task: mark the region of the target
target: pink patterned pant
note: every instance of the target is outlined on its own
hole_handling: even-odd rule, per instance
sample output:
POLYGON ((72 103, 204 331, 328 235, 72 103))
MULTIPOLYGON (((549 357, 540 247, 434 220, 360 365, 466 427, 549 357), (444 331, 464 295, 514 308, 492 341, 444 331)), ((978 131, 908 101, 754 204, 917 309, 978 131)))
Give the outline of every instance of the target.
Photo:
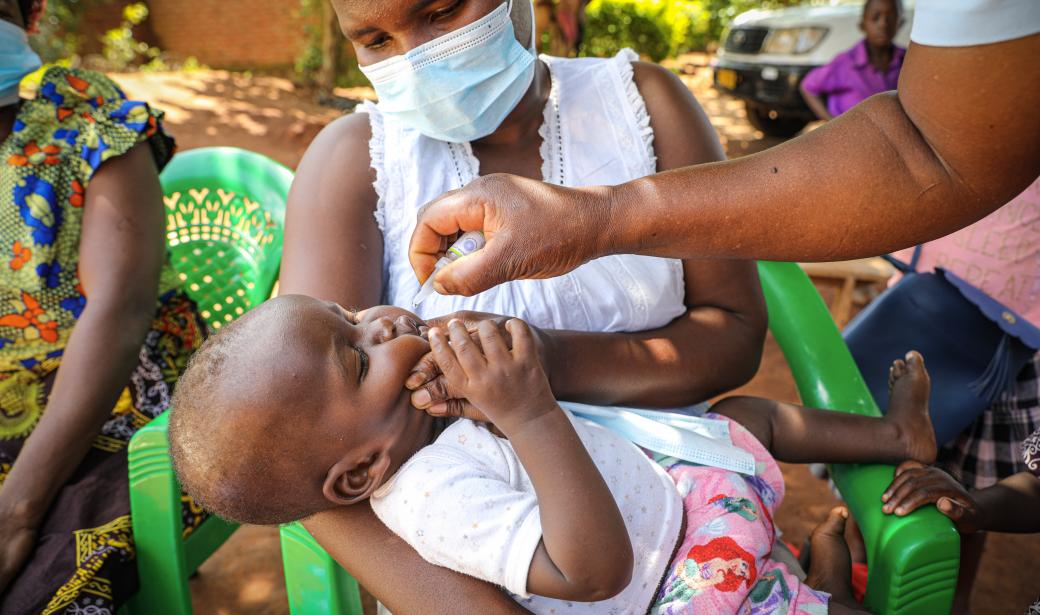
POLYGON ((652 613, 665 615, 720 614, 772 614, 827 615, 829 596, 807 586, 783 564, 770 558, 776 536, 773 516, 783 497, 784 485, 779 466, 764 447, 742 426, 724 417, 708 415, 729 421, 733 443, 753 454, 756 461, 756 475, 752 477, 717 468, 687 465, 672 459, 659 460, 676 483, 684 504, 686 532, 652 608, 652 613))

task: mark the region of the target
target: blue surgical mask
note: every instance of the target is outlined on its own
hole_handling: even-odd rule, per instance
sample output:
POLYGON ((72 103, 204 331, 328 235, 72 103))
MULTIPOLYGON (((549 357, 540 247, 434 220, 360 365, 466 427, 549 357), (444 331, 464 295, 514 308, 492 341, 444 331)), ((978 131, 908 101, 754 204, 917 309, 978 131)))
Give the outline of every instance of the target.
POLYGON ((7 21, 0 20, 0 106, 5 106, 17 102, 19 98, 19 84, 24 77, 41 66, 41 60, 29 45, 28 38, 26 31, 7 21))
POLYGON ((510 15, 510 3, 502 3, 483 18, 400 55, 360 68, 372 83, 379 97, 379 108, 384 114, 398 118, 407 125, 434 139, 452 142, 466 142, 482 138, 494 132, 521 100, 533 80, 535 69, 533 48, 528 50, 517 41, 510 15))

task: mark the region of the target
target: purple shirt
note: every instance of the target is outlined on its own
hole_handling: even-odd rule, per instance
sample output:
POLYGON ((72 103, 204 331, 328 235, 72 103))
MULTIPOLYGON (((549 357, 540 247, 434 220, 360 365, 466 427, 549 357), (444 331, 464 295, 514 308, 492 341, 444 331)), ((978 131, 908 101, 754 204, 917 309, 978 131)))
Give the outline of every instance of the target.
POLYGON ((802 83, 805 90, 817 96, 825 96, 828 110, 833 116, 838 116, 867 98, 875 94, 896 89, 897 84, 906 49, 894 45, 891 62, 884 72, 878 72, 870 63, 865 39, 852 48, 838 55, 827 65, 814 69, 807 74, 802 83))

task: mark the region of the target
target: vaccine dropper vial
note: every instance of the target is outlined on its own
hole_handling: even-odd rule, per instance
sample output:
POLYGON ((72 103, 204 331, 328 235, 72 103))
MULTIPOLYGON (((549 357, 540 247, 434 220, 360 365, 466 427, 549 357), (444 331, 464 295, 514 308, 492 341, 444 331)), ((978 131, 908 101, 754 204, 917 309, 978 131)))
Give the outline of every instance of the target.
POLYGON ((413 300, 413 307, 417 307, 434 292, 433 283, 434 278, 439 271, 459 258, 473 253, 481 249, 487 244, 482 231, 471 231, 463 234, 447 251, 445 255, 437 261, 433 272, 425 282, 413 300))

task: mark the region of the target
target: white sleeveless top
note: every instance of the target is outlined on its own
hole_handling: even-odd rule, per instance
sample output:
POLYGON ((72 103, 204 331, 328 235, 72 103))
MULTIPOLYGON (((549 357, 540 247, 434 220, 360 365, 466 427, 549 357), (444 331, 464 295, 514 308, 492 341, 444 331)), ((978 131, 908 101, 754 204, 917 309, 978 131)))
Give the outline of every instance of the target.
MULTIPOLYGON (((657 172, 648 111, 633 79, 632 63, 638 56, 628 48, 610 59, 585 58, 565 59, 542 56, 541 60, 550 68, 551 86, 540 132, 543 181, 565 186, 614 185, 657 172)), ((518 317, 542 328, 605 332, 632 332, 662 327, 686 311, 682 264, 680 260, 631 255, 615 255, 594 260, 565 275, 547 280, 525 280, 507 283, 470 298, 433 294, 416 311, 421 318, 432 318, 464 309, 518 317)), ((378 201, 375 217, 384 238, 384 302, 412 310, 412 302, 420 287, 408 260, 407 251, 419 208, 446 192, 463 187, 479 175, 479 163, 468 143, 457 144, 434 140, 379 112, 378 106, 368 103, 360 111, 369 113, 371 129, 370 153, 378 201)))

